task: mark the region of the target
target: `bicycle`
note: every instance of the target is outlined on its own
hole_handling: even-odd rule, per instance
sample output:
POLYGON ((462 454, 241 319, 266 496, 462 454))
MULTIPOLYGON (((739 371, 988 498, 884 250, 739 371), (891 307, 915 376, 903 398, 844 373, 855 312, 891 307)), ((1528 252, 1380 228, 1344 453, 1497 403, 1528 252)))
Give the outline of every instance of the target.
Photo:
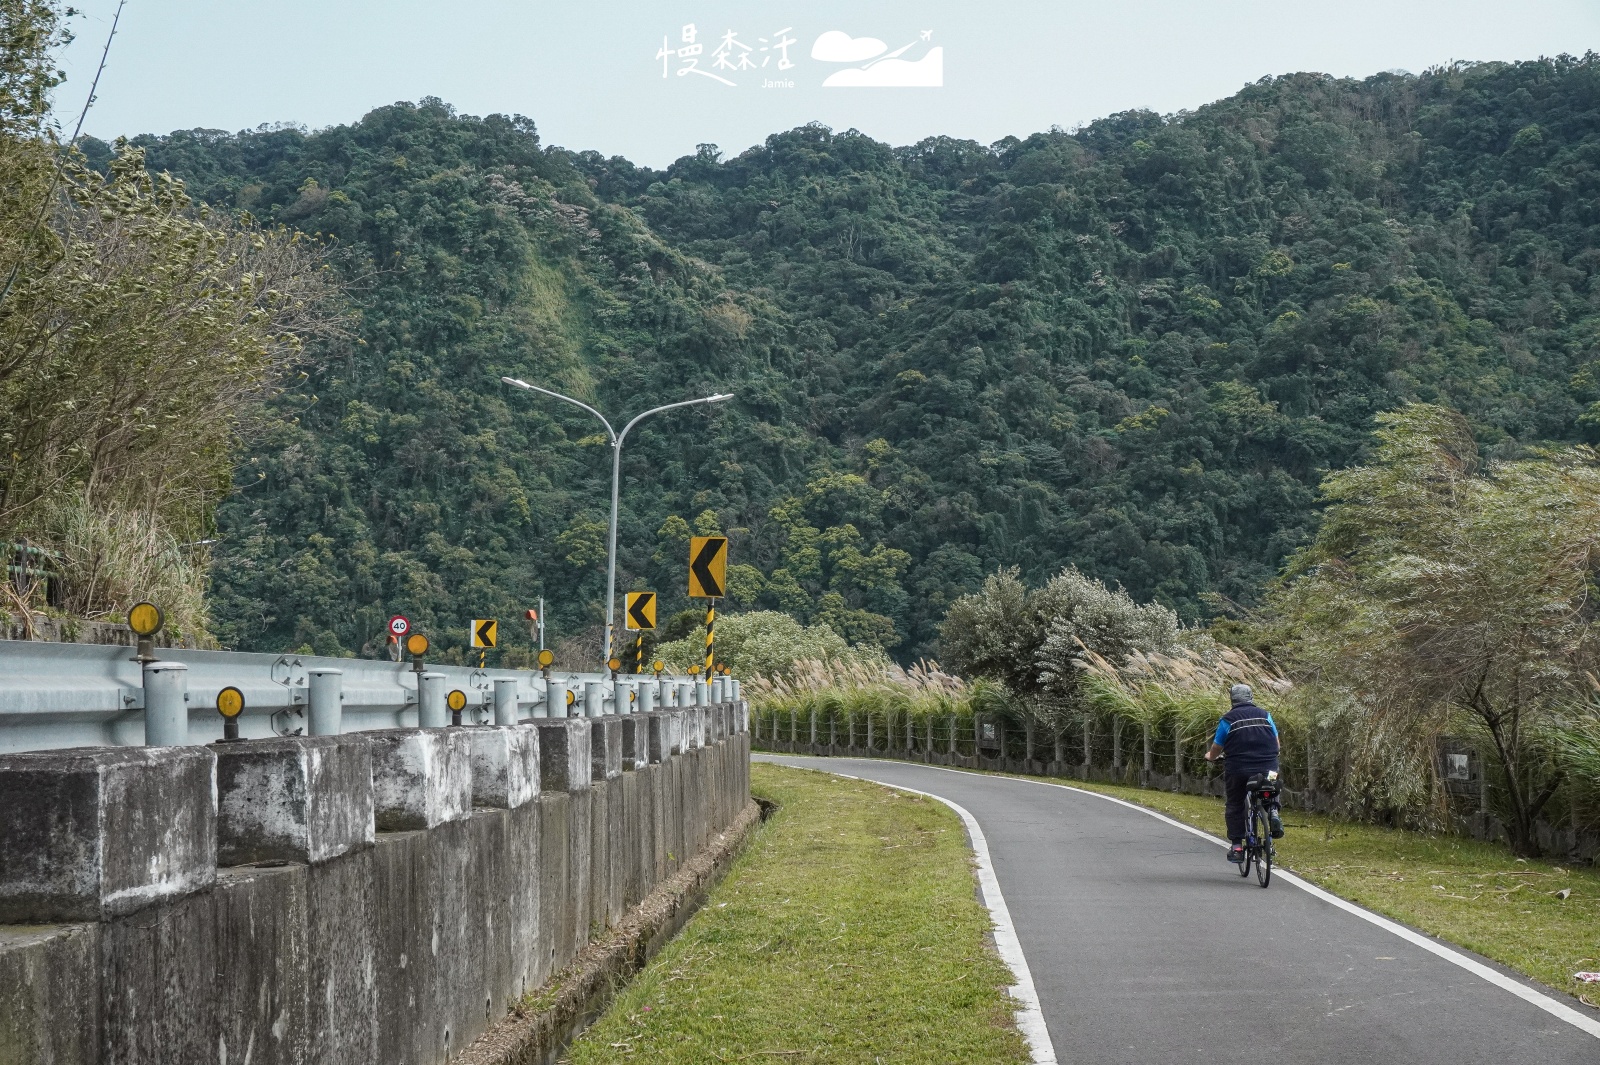
POLYGON ((1253 863, 1259 884, 1263 889, 1269 887, 1275 852, 1268 812, 1270 804, 1277 801, 1281 786, 1276 772, 1253 774, 1246 783, 1247 796, 1246 835, 1241 859, 1238 863, 1241 877, 1248 877, 1253 863))

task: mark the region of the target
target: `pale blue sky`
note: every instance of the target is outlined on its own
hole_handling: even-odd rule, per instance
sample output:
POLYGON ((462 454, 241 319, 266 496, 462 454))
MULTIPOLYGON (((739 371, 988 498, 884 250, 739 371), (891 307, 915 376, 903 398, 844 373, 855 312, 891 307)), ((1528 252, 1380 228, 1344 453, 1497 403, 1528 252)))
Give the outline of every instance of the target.
MULTIPOLYGON (((1140 107, 1170 113, 1224 97, 1263 75, 1305 70, 1357 76, 1398 68, 1416 71, 1455 60, 1518 59, 1600 49, 1600 2, 1591 0, 1344 0, 1290 3, 1259 0, 1125 0, 1118 2, 1015 0, 591 0, 582 4, 532 0, 283 0, 247 5, 231 0, 130 0, 86 130, 100 137, 198 127, 235 130, 278 121, 321 127, 353 121, 375 106, 434 94, 468 113, 522 113, 536 120, 546 143, 593 149, 660 166, 708 141, 732 155, 773 132, 815 120, 839 129, 853 127, 898 145, 940 133, 987 142, 1140 107), (939 88, 822 88, 822 80, 839 66, 809 58, 811 43, 830 29, 880 40, 889 51, 911 43, 907 61, 942 46, 945 84, 939 88), (696 25, 702 71, 727 30, 751 48, 753 70, 723 72, 736 86, 675 72, 686 62, 673 54, 662 77, 662 38, 679 49, 685 23, 696 25), (788 28, 791 88, 761 88, 776 72, 775 31, 788 28)), ((66 59, 71 79, 57 97, 64 126, 80 108, 116 0, 73 0, 85 13, 66 59)))

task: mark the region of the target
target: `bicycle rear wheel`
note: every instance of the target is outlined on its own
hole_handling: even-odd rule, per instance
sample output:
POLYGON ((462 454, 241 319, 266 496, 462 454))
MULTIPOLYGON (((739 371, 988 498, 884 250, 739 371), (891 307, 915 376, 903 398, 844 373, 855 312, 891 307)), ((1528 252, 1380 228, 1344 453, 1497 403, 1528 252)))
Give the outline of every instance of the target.
POLYGON ((1270 885, 1273 855, 1268 818, 1264 810, 1259 808, 1252 812, 1252 827, 1258 841, 1258 848, 1255 857, 1256 872, 1259 885, 1264 889, 1270 885))

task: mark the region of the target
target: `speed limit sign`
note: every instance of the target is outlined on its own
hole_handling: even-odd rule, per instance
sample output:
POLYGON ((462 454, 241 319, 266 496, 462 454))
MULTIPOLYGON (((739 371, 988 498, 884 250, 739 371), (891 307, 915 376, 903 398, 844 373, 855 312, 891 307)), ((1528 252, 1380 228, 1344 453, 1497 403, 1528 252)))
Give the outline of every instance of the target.
POLYGON ((408 619, 402 615, 395 615, 388 621, 388 629, 391 634, 397 638, 405 636, 410 628, 408 619))

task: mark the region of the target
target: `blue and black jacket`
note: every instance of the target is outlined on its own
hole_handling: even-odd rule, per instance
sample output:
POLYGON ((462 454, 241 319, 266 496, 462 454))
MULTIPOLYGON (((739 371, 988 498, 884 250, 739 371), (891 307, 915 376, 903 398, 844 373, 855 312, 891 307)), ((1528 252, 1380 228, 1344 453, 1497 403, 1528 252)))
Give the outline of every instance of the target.
POLYGON ((1223 748, 1226 755, 1226 770, 1229 774, 1262 772, 1279 769, 1279 738, 1275 723, 1270 714, 1252 703, 1242 703, 1232 707, 1220 720, 1213 741, 1223 748))

